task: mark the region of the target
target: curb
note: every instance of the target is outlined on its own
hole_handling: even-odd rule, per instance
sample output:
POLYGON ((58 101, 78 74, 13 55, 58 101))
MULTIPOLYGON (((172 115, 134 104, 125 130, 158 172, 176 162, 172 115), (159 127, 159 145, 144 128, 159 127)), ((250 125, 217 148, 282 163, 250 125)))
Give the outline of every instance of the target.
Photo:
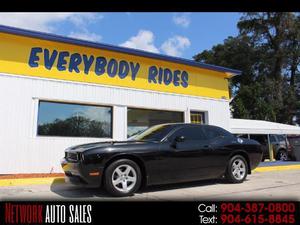
POLYGON ((64 183, 64 177, 51 177, 47 178, 30 178, 12 179, 1 179, 0 182, 0 187, 11 186, 15 186, 30 185, 34 185, 51 184, 55 184, 64 183))
MULTIPOLYGON (((61 184, 65 183, 63 175, 59 177, 34 178, 4 179, 0 179, 0 187, 15 186, 33 185, 54 184, 61 184)), ((280 166, 269 166, 259 167, 254 170, 253 169, 253 173, 269 172, 276 171, 297 170, 300 169, 300 165, 282 165, 280 166)))
POLYGON ((270 166, 258 167, 254 170, 252 171, 255 172, 265 172, 278 171, 291 170, 295 170, 300 169, 300 165, 283 165, 279 166, 270 166))

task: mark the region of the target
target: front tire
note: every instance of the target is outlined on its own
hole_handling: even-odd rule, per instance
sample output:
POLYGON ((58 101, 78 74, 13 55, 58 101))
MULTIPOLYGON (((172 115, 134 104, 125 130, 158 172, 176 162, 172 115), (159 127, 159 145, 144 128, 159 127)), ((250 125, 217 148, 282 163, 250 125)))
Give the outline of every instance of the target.
POLYGON ((122 197, 129 196, 136 192, 139 188, 141 184, 141 171, 139 167, 134 161, 126 159, 121 159, 111 163, 107 168, 105 172, 105 188, 109 194, 110 194, 117 197, 122 197))
POLYGON ((227 168, 225 174, 226 179, 231 183, 241 183, 246 179, 248 172, 248 168, 246 160, 243 156, 239 155, 235 155, 229 160, 227 168))

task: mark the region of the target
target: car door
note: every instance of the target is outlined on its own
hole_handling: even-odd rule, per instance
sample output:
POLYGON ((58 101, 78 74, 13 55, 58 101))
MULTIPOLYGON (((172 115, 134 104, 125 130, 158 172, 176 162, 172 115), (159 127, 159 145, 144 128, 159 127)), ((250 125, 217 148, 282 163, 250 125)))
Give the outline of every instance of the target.
POLYGON ((229 157, 232 152, 234 148, 235 147, 233 147, 236 141, 236 137, 232 134, 224 129, 216 126, 212 126, 206 125, 208 126, 203 126, 203 131, 206 136, 208 140, 211 151, 206 155, 206 159, 203 165, 203 169, 207 169, 207 176, 212 177, 218 177, 224 174, 225 171, 227 166, 229 157))
POLYGON ((212 150, 209 145, 209 143, 202 131, 201 126, 191 126, 183 127, 175 131, 168 139, 169 146, 171 146, 170 150, 169 161, 171 168, 169 172, 168 178, 173 180, 188 181, 201 179, 207 177, 208 173, 207 168, 203 165, 207 165, 206 161, 209 157, 208 156, 212 150))

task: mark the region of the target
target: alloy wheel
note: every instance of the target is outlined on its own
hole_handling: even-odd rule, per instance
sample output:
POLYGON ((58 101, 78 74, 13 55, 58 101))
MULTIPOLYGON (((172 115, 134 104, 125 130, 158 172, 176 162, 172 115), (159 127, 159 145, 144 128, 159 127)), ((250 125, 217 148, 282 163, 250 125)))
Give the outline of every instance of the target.
POLYGON ((287 160, 287 156, 286 152, 282 151, 280 151, 279 154, 279 159, 283 161, 286 161, 287 160))
POLYGON ((234 179, 241 180, 245 177, 246 173, 246 166, 243 160, 239 159, 235 159, 232 164, 232 175, 236 178, 234 179))
POLYGON ((112 176, 112 183, 114 187, 115 188, 119 191, 125 193, 130 191, 135 187, 137 180, 137 174, 134 168, 131 166, 127 164, 124 164, 120 165, 113 171, 112 176))

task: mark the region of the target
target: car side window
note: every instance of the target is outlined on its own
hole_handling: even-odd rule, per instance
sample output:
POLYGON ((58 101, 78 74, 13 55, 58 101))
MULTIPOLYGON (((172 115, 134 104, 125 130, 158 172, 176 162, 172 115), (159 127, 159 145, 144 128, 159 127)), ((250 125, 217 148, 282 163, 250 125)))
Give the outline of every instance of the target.
POLYGON ((208 139, 212 139, 215 138, 220 137, 224 136, 222 137, 232 136, 232 134, 225 130, 221 128, 212 126, 208 126, 204 128, 204 131, 208 139))
POLYGON ((268 144, 268 140, 267 135, 263 135, 257 134, 259 135, 253 134, 251 134, 250 137, 250 139, 256 140, 258 142, 263 145, 267 145, 268 144))
POLYGON ((277 135, 277 138, 279 142, 284 142, 285 140, 285 139, 284 135, 277 135))
POLYGON ((186 140, 202 140, 206 139, 201 128, 202 127, 183 127, 185 128, 181 128, 173 133, 170 137, 169 140, 173 140, 177 137, 183 136, 185 139, 186 140))
POLYGON ((270 142, 273 143, 277 142, 276 139, 274 135, 270 135, 270 142))
POLYGON ((248 139, 248 134, 237 134, 236 137, 244 138, 248 139))

